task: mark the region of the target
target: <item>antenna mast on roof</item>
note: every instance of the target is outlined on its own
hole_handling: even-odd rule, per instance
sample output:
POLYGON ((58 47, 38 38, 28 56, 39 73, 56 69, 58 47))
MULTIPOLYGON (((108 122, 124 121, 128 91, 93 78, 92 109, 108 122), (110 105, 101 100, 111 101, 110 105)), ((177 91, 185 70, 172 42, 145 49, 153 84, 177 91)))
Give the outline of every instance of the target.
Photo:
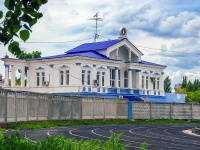
POLYGON ((87 20, 95 20, 96 22, 96 29, 94 35, 94 42, 96 42, 96 40, 99 36, 97 32, 97 22, 99 21, 103 21, 103 19, 98 17, 99 15, 99 13, 97 13, 93 16, 94 17, 87 20))

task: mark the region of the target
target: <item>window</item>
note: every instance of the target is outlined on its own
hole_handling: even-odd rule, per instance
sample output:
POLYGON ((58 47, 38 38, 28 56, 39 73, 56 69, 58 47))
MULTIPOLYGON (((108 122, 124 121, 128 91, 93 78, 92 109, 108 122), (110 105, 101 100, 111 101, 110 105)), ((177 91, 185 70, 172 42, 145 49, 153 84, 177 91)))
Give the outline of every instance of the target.
POLYGON ((87 84, 90 85, 91 84, 90 80, 91 81, 90 77, 91 79, 91 71, 87 71, 87 84))
POLYGON ((100 74, 100 72, 97 72, 97 86, 99 86, 100 74))
POLYGON ((128 71, 125 71, 124 74, 124 87, 128 87, 128 71))
POLYGON ((159 90, 159 78, 157 78, 157 90, 159 90))
POLYGON ((63 85, 63 71, 60 71, 60 85, 63 85))
POLYGON ((36 73, 37 75, 37 86, 41 85, 40 84, 40 73, 36 73))
POLYGON ((42 84, 44 84, 45 78, 45 72, 42 72, 42 84))
POLYGON ((157 89, 156 88, 155 85, 156 87, 156 81, 154 81, 153 84, 153 90, 157 89))
POLYGON ((146 89, 148 89, 148 83, 149 77, 146 77, 146 89))
POLYGON ((105 72, 102 72, 102 86, 105 86, 105 72))
POLYGON ((85 70, 82 70, 82 85, 84 85, 85 79, 85 70))
POLYGON ((120 70, 118 70, 118 85, 120 88, 120 77, 121 79, 120 74, 120 70))
POLYGON ((66 85, 69 85, 69 70, 67 70, 66 73, 66 85))
POLYGON ((110 86, 113 87, 115 86, 115 69, 110 69, 110 86))
POLYGON ((142 89, 144 89, 144 76, 142 76, 142 89))

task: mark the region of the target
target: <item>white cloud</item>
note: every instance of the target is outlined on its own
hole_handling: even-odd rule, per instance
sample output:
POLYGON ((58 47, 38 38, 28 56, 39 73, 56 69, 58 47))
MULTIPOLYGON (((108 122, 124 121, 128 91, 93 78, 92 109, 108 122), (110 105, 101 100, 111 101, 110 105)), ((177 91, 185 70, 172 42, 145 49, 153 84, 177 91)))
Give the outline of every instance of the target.
MULTIPOLYGON (((97 11, 101 15, 99 16, 105 20, 98 23, 98 32, 101 37, 97 40, 116 39, 119 35, 119 28, 125 26, 128 30, 128 38, 134 45, 159 49, 166 49, 172 51, 178 51, 179 53, 166 52, 166 51, 137 47, 145 54, 142 59, 162 64, 167 65, 166 75, 170 75, 174 83, 179 81, 181 75, 190 72, 197 78, 198 66, 194 64, 198 62, 198 57, 184 54, 184 52, 194 53, 195 55, 199 54, 200 41, 199 37, 200 23, 200 17, 198 14, 198 9, 194 9, 200 2, 195 0, 195 5, 189 3, 183 2, 177 6, 175 2, 171 2, 163 0, 159 1, 151 0, 143 0, 139 1, 133 0, 128 0, 124 1, 118 0, 112 0, 108 1, 106 0, 98 1, 86 0, 82 1, 78 0, 49 0, 48 4, 41 7, 41 11, 45 14, 33 28, 33 33, 28 41, 39 42, 56 42, 73 41, 85 39, 90 39, 82 41, 61 43, 36 43, 32 44, 28 43, 20 43, 23 48, 28 52, 35 50, 42 51, 43 56, 60 54, 80 44, 93 41, 93 37, 95 28, 95 22, 87 20, 92 17, 97 11)), ((6 47, 0 46, 1 49, 0 54, 2 58, 7 51, 6 47)), ((4 72, 3 62, 0 62, 0 72, 4 72)), ((0 8, 5 9, 0 1, 0 8)))

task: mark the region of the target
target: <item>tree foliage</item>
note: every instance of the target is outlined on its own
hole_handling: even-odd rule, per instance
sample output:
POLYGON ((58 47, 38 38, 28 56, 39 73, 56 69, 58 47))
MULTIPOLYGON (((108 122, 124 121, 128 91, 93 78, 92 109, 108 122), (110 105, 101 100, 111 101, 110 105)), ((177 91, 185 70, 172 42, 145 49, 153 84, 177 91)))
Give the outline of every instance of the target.
POLYGON ((167 92, 171 93, 171 78, 170 80, 169 76, 167 76, 164 81, 164 91, 167 92))
POLYGON ((8 50, 18 58, 23 58, 23 59, 27 58, 31 58, 33 54, 36 57, 41 57, 41 52, 36 51, 32 53, 26 53, 20 49, 20 47, 19 42, 13 40, 14 37, 17 37, 24 41, 24 42, 29 39, 30 33, 32 32, 31 28, 43 15, 39 10, 40 7, 48 2, 48 0, 5 0, 4 4, 8 11, 7 11, 4 15, 2 11, 0 11, 0 19, 3 20, 0 25, 0 43, 5 45, 9 44, 8 49, 8 50))
POLYGON ((176 90, 176 93, 186 94, 186 101, 189 102, 199 102, 200 98, 200 81, 197 79, 194 80, 194 82, 191 82, 190 79, 189 81, 185 75, 183 78, 182 85, 181 89, 176 90))
POLYGON ((182 88, 186 88, 188 81, 187 80, 187 76, 183 76, 182 84, 182 88))

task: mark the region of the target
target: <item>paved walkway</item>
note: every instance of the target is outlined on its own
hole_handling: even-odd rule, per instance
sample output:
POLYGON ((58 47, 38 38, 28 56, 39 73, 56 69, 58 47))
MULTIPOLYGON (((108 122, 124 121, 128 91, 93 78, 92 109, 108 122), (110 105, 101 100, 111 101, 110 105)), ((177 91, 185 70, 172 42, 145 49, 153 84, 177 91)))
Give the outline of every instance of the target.
MULTIPOLYGON (((110 136, 111 132, 118 134, 122 132, 125 133, 121 141, 124 145, 131 143, 129 149, 139 149, 140 146, 144 141, 148 143, 148 148, 154 150, 169 150, 173 149, 190 150, 200 150, 200 137, 186 134, 181 131, 186 130, 193 128, 197 125, 191 124, 170 124, 161 125, 149 124, 145 125, 141 124, 127 124, 125 125, 86 125, 66 127, 57 127, 35 130, 24 130, 18 131, 21 135, 25 135, 32 138, 32 140, 36 141, 40 139, 46 139, 46 135, 58 135, 63 134, 66 138, 85 139, 94 139, 98 138, 102 140, 107 140, 110 136)), ((5 133, 6 137, 17 131, 10 131, 5 133)))

